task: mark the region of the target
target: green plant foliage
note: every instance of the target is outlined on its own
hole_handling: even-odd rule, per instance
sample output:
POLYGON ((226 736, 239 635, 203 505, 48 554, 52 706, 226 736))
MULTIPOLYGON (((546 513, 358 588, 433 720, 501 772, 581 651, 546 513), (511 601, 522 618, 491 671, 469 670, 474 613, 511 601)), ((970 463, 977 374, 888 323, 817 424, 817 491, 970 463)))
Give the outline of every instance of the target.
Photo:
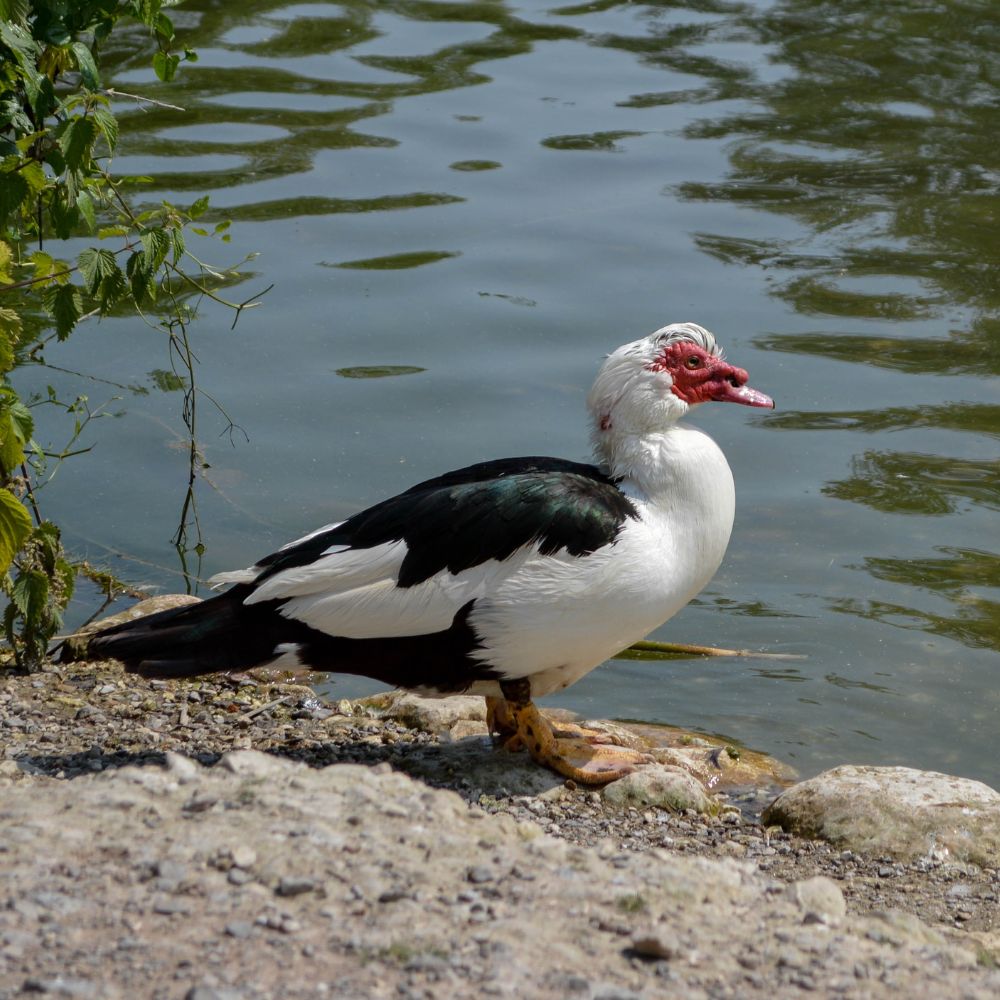
MULTIPOLYGON (((85 318, 128 307, 167 334, 173 372, 163 374, 163 387, 184 389, 183 417, 191 435, 191 474, 177 538, 184 539, 189 517, 197 525, 192 492, 201 457, 193 442, 196 386, 187 328, 194 311, 183 301, 186 294, 205 297, 235 310, 237 317, 255 302, 228 303, 217 290, 239 272, 208 267, 188 251, 184 228, 209 210, 206 197, 185 208, 166 203, 138 214, 131 210, 123 180, 113 177, 109 167, 119 142, 119 126, 111 107, 115 92, 103 89, 100 50, 122 20, 142 23, 149 32, 151 64, 160 80, 171 81, 184 61, 194 61, 195 53, 177 48, 173 23, 165 11, 179 0, 0 0, 0 586, 9 601, 4 617, 6 635, 21 665, 31 669, 40 662, 71 592, 73 572, 63 552, 57 528, 42 518, 35 495, 46 474, 46 458, 61 461, 88 449, 74 446, 83 428, 95 415, 83 397, 68 405, 53 398, 29 401, 29 405, 58 404, 74 421, 69 446, 50 454, 34 443, 31 410, 18 396, 10 377, 20 359, 30 352, 35 359, 54 331, 56 342, 66 339, 85 318), (52 255, 52 241, 89 236, 96 240, 71 262, 52 255), (156 307, 160 313, 147 320, 147 310, 156 307)), ((195 230, 195 234, 227 241, 228 221, 195 230)))
POLYGON ((58 530, 51 522, 44 521, 31 531, 29 517, 29 533, 19 550, 16 574, 6 573, 1 586, 9 601, 4 616, 4 627, 7 640, 14 652, 18 665, 30 669, 37 668, 44 660, 49 640, 62 626, 62 614, 72 595, 76 573, 64 554, 58 530))

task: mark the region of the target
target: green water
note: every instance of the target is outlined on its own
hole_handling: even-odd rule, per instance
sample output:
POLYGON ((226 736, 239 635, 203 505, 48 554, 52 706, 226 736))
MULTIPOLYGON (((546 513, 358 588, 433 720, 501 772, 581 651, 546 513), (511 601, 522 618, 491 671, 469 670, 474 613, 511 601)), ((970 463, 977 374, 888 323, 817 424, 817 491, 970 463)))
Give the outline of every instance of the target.
MULTIPOLYGON (((208 192, 217 218, 233 218, 233 244, 204 251, 220 265, 259 250, 238 296, 275 283, 262 305, 229 331, 229 318, 208 311, 196 331, 201 380, 251 438, 234 446, 206 416, 201 437, 211 468, 198 500, 206 551, 197 574, 246 565, 283 542, 444 469, 493 456, 539 453, 585 458, 584 393, 603 353, 672 319, 704 323, 779 406, 775 414, 706 407, 696 418, 724 446, 738 482, 738 518, 727 562, 706 592, 653 638, 804 654, 801 661, 612 662, 551 701, 583 712, 698 727, 775 754, 807 774, 838 762, 901 763, 1000 781, 993 755, 1000 713, 1000 531, 1000 334, 997 236, 1000 170, 1000 8, 989 2, 598 3, 565 6, 499 3, 188 3, 177 9, 177 28, 201 56, 169 89, 155 82, 133 40, 121 43, 115 87, 181 105, 186 111, 122 104, 121 171, 154 176, 146 197, 188 202, 208 192)), ((170 540, 187 480, 178 395, 154 370, 168 367, 154 336, 135 319, 112 319, 81 331, 46 360, 150 392, 143 394, 40 367, 21 371, 22 385, 86 393, 122 416, 94 423, 94 452, 61 471, 44 500, 75 550, 131 579, 173 591, 185 586, 170 540)), ((365 682, 333 678, 335 696, 360 694, 365 682)))

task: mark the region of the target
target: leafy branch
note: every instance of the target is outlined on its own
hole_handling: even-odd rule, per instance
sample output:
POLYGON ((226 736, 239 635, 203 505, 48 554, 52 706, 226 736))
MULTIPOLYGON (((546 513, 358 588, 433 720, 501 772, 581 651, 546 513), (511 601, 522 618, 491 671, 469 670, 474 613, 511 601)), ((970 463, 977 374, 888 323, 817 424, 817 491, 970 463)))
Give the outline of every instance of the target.
POLYGON ((102 86, 101 50, 121 21, 139 21, 149 32, 152 65, 160 81, 170 82, 183 61, 195 61, 196 54, 177 45, 172 21, 164 11, 178 0, 76 0, 69 4, 40 0, 0 0, 0 587, 8 599, 3 628, 19 665, 31 669, 40 663, 72 592, 74 572, 62 548, 57 527, 44 519, 37 497, 38 487, 51 480, 66 459, 88 451, 81 436, 104 407, 91 410, 85 395, 66 405, 51 397, 33 402, 62 405, 74 423, 68 443, 61 449, 42 448, 35 442, 32 410, 20 399, 12 379, 19 362, 43 363, 47 346, 66 339, 84 320, 127 307, 166 336, 171 364, 185 391, 181 415, 189 437, 189 476, 175 543, 183 561, 190 528, 195 532, 197 554, 203 549, 194 488, 206 464, 197 441, 197 399, 207 397, 223 415, 231 435, 236 428, 222 408, 196 385, 196 358, 188 333, 199 302, 207 301, 233 311, 233 326, 245 311, 259 304, 259 295, 232 302, 222 290, 241 278, 239 267, 215 268, 189 249, 189 235, 229 243, 228 220, 206 227, 207 197, 183 208, 166 202, 142 211, 134 210, 125 194, 125 181, 112 175, 110 166, 118 145, 119 126, 110 102, 121 98, 181 112, 176 105, 102 86), (50 253, 51 243, 87 234, 97 239, 70 262, 50 253))

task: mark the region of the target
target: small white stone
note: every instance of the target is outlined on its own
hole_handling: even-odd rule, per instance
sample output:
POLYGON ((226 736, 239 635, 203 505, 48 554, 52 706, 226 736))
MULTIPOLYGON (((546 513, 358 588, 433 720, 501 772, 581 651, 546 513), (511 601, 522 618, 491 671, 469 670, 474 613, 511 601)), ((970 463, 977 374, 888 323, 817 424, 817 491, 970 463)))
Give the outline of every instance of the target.
POLYGON ((197 781, 200 776, 200 768, 198 764, 189 758, 168 750, 165 755, 166 761, 166 769, 177 782, 182 785, 197 781))

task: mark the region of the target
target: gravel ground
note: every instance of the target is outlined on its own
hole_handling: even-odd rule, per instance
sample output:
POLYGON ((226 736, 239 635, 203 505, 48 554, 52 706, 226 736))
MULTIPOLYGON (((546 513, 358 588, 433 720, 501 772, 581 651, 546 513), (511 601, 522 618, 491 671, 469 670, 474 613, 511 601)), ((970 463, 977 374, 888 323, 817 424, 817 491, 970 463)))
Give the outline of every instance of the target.
POLYGON ((481 996, 595 997, 795 995, 798 991, 865 997, 918 986, 937 996, 1000 996, 1000 872, 928 858, 911 864, 857 854, 760 827, 759 813, 773 790, 729 788, 718 817, 610 807, 596 791, 558 786, 537 796, 482 789, 463 770, 432 767, 452 750, 433 735, 366 714, 358 705, 323 703, 305 686, 239 677, 172 683, 134 680, 110 662, 60 665, 33 676, 0 675, 0 944, 0 1000, 40 993, 82 997, 147 996, 216 1000, 274 996, 481 996), (172 754, 213 766, 225 752, 254 748, 272 756, 250 755, 272 799, 243 803, 237 757, 205 771, 172 754), (284 809, 303 820, 302 853, 262 877, 253 858, 279 858, 294 830, 269 843, 265 836, 284 809), (848 917, 812 910, 796 894, 816 876, 828 876, 846 899, 848 917), (407 852, 413 838, 451 844, 433 881, 407 852), (198 851, 158 850, 159 829, 203 823, 198 851), (322 877, 319 845, 332 838, 347 868, 322 877), (113 819, 91 843, 65 840, 103 816, 113 819), (366 834, 350 852, 351 816, 366 834), (101 910, 81 922, 74 909, 93 906, 101 910), (416 944, 399 933, 406 926, 422 931, 416 944), (323 769, 340 762, 369 765, 366 769, 323 769), (365 864, 382 873, 365 889, 365 864), (164 945, 159 924, 178 937, 164 945), (426 776, 450 793, 428 791, 426 776), (564 886, 568 867, 583 875, 564 886))

